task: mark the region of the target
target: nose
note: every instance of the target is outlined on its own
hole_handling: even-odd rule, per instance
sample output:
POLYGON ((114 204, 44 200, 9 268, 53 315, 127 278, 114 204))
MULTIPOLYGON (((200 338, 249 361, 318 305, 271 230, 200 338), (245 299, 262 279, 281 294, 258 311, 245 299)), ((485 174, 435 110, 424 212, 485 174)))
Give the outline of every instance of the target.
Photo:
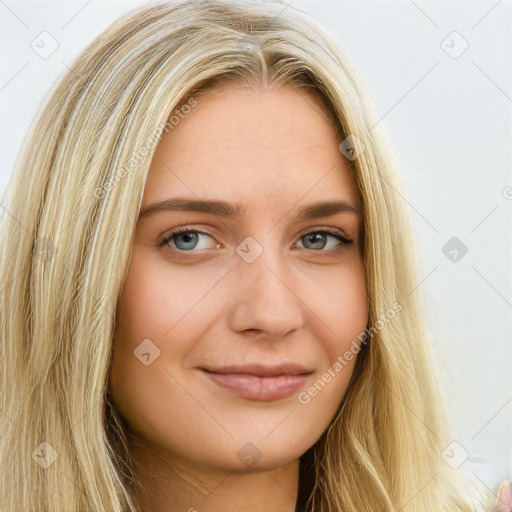
POLYGON ((276 339, 281 338, 293 331, 301 328, 304 322, 302 301, 296 294, 294 284, 296 280, 284 261, 280 261, 277 256, 272 255, 270 250, 265 249, 254 261, 248 263, 241 258, 236 264, 231 276, 232 280, 231 306, 229 318, 230 328, 237 332, 251 332, 252 336, 264 339, 276 339))

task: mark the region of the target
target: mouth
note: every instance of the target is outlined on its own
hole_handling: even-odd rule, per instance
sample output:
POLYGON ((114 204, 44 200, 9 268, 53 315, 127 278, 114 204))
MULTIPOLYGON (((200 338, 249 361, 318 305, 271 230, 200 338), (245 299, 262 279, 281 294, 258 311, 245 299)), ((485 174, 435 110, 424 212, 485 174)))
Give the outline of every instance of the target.
POLYGON ((243 398, 259 401, 273 401, 289 397, 298 391, 306 382, 313 370, 301 365, 293 363, 274 366, 254 365, 216 367, 200 368, 205 375, 216 384, 233 392, 243 398))

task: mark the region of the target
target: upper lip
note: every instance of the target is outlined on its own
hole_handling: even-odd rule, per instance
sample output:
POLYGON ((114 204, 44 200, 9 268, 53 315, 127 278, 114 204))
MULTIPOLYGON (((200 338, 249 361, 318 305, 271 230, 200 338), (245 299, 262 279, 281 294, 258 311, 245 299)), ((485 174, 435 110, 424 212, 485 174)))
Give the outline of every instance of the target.
POLYGON ((283 375, 303 375, 312 373, 311 369, 303 365, 296 363, 283 363, 276 365, 253 364, 239 365, 214 366, 202 367, 203 370, 213 373, 230 374, 247 374, 262 377, 273 377, 283 375))

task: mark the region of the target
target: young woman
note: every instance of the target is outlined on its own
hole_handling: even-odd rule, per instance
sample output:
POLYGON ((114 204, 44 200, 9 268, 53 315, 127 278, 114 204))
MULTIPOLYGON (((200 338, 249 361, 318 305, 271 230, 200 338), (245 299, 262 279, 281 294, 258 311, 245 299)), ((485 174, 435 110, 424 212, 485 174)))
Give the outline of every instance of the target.
POLYGON ((307 15, 278 1, 259 4, 213 1, 159 3, 124 16, 89 45, 56 87, 27 140, 11 186, 2 227, 0 312, 2 316, 0 482, 2 511, 297 511, 467 511, 480 509, 482 501, 465 495, 442 453, 451 440, 434 376, 415 286, 417 279, 414 251, 407 239, 410 228, 400 197, 396 167, 361 81, 338 44, 307 15))

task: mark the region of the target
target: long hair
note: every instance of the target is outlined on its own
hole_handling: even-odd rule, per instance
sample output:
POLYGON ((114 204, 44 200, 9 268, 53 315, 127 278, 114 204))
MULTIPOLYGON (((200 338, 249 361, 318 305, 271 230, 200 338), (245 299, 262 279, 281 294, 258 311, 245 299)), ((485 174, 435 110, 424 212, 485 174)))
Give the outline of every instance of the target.
POLYGON ((120 18, 86 48, 60 80, 34 122, 22 148, 8 192, 2 224, 0 312, 1 318, 0 511, 36 512, 42 510, 115 512, 140 510, 128 491, 134 472, 123 422, 109 401, 108 381, 117 304, 129 263, 134 234, 151 158, 162 133, 171 131, 182 116, 193 115, 193 105, 222 81, 272 89, 287 84, 308 89, 329 112, 340 141, 350 140, 358 155, 349 159, 363 206, 363 258, 367 282, 370 334, 365 337, 350 384, 336 416, 313 448, 314 473, 309 482, 308 509, 314 512, 353 511, 468 511, 474 509, 472 500, 462 492, 455 473, 440 456, 450 440, 415 287, 417 276, 415 249, 410 241, 411 227, 402 201, 398 167, 361 79, 340 45, 307 13, 279 1, 258 2, 181 0, 144 6, 120 18), (392 318, 387 313, 394 303, 401 307, 392 318))

